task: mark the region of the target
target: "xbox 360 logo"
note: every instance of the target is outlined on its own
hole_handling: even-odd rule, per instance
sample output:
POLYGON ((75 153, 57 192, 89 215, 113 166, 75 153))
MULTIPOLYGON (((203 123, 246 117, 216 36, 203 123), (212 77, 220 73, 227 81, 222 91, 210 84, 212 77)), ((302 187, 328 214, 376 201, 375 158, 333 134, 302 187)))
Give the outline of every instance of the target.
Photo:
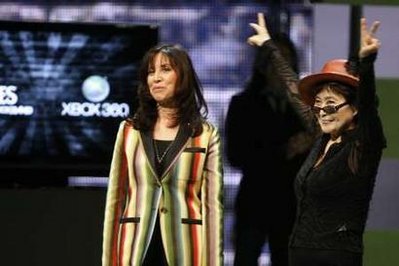
POLYGON ((88 100, 92 102, 100 102, 106 99, 108 96, 110 92, 110 86, 106 78, 96 75, 92 75, 85 79, 82 85, 82 92, 84 97, 88 100))
POLYGON ((113 118, 118 117, 127 117, 129 114, 129 106, 127 103, 109 102, 104 101, 108 96, 110 92, 110 85, 105 77, 102 77, 98 75, 92 75, 85 79, 83 83, 81 88, 83 96, 87 99, 87 101, 81 102, 74 101, 68 102, 61 102, 61 116, 80 117, 109 117, 113 118))

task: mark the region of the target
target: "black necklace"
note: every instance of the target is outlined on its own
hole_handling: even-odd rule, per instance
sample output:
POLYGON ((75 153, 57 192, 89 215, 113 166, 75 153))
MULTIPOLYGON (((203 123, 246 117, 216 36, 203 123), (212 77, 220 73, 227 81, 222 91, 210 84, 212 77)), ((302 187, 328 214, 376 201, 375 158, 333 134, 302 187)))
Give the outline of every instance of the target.
POLYGON ((163 161, 164 158, 171 148, 173 143, 173 141, 170 141, 170 142, 162 154, 160 155, 159 149, 157 143, 158 142, 154 139, 153 138, 153 142, 156 158, 159 164, 163 161))

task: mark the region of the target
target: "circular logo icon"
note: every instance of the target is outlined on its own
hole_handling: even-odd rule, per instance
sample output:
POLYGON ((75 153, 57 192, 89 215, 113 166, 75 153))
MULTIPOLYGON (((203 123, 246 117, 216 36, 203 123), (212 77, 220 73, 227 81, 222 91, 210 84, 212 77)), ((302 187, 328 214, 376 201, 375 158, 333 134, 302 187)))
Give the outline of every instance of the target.
POLYGON ((85 79, 82 85, 82 92, 84 97, 88 100, 92 102, 99 102, 104 100, 108 97, 110 90, 110 86, 106 78, 96 75, 92 75, 85 79))

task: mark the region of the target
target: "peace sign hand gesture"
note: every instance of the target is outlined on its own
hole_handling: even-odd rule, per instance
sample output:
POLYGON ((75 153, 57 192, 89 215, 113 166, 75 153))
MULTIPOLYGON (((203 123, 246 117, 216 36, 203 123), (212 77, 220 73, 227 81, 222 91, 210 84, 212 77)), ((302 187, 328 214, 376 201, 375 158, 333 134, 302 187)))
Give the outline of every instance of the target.
POLYGON ((270 35, 267 29, 263 13, 258 13, 258 23, 250 23, 250 25, 256 32, 257 33, 251 36, 247 39, 247 42, 251 45, 261 46, 264 42, 270 39, 271 39, 270 35))
POLYGON ((367 28, 367 23, 365 18, 361 18, 360 25, 360 42, 359 57, 360 59, 366 57, 371 54, 377 52, 380 47, 381 43, 375 36, 375 34, 380 26, 380 22, 378 21, 374 21, 369 31, 367 28))

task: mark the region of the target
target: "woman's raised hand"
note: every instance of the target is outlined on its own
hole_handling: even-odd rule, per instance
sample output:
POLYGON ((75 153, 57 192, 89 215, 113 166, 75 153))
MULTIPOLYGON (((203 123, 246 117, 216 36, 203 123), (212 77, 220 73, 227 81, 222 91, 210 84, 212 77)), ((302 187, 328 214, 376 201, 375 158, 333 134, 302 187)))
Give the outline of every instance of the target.
POLYGON ((261 46, 263 43, 271 38, 267 28, 266 26, 265 19, 263 13, 258 13, 258 23, 250 23, 250 25, 256 32, 254 35, 250 36, 247 40, 247 42, 251 45, 261 46))
POLYGON ((376 33, 380 25, 380 21, 374 21, 369 30, 367 28, 367 22, 365 18, 361 18, 360 25, 360 43, 359 54, 359 58, 363 58, 373 53, 376 53, 380 47, 381 46, 381 42, 375 37, 375 33, 376 33))

